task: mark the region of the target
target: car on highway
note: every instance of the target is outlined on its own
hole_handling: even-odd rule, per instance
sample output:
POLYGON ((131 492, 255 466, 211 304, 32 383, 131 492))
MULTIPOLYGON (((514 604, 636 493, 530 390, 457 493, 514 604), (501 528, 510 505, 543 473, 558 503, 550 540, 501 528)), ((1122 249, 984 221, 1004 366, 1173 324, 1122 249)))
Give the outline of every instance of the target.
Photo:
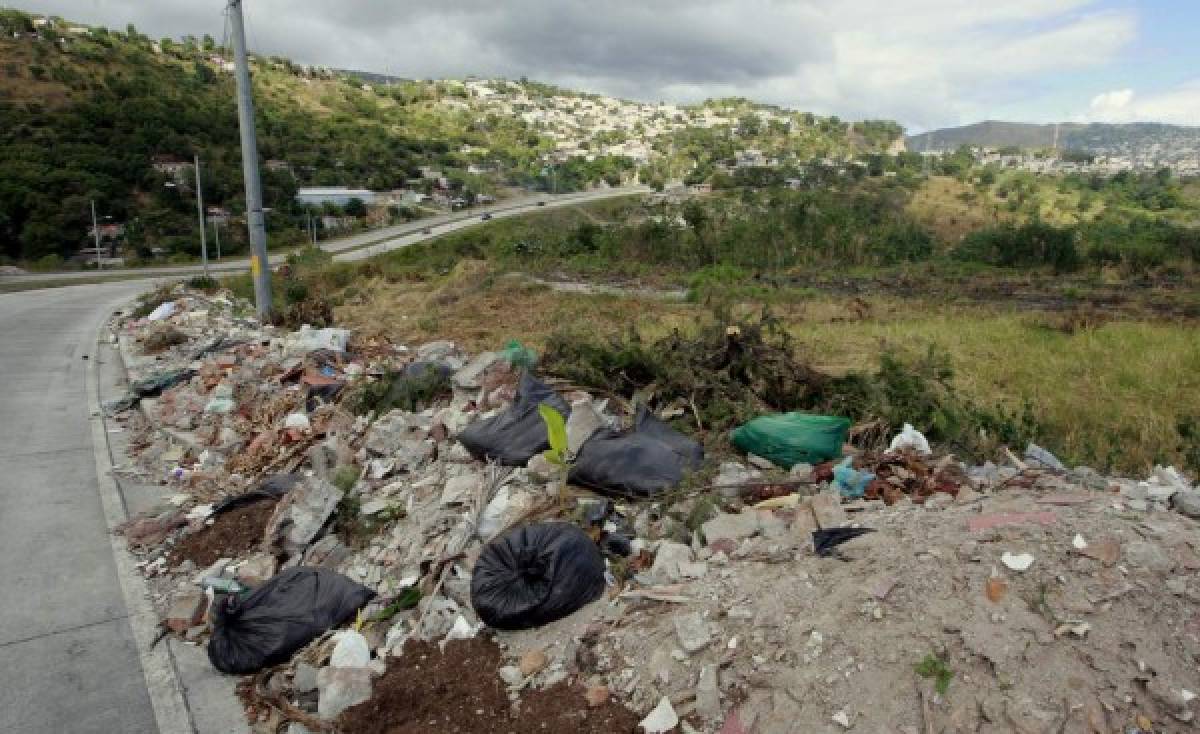
POLYGON ((486 221, 492 219, 492 214, 488 212, 484 212, 481 217, 481 220, 486 221))

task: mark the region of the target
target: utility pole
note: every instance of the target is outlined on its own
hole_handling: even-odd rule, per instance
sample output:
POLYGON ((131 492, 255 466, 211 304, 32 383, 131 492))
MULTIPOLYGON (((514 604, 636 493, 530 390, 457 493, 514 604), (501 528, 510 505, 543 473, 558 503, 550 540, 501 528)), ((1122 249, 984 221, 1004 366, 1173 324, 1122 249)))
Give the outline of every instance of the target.
POLYGON ((93 228, 96 250, 96 261, 98 270, 102 269, 101 244, 101 239, 97 219, 94 198, 91 202, 91 214, 93 222, 93 228))
POLYGON ((219 233, 219 221, 214 219, 214 229, 216 252, 216 258, 219 263, 221 256, 221 251, 219 233))
POLYGON ((204 276, 207 280, 209 276, 206 236, 206 225, 201 186, 200 161, 198 154, 194 154, 194 166, 195 170, 197 203, 200 229, 202 263, 204 276))
POLYGON ((262 199, 251 82, 248 63, 242 7, 242 0, 229 0, 228 9, 231 22, 231 34, 234 47, 239 120, 245 189, 247 220, 251 250, 251 271, 253 276, 257 315, 260 322, 264 323, 269 319, 271 310, 270 275, 266 244, 265 226, 262 199))

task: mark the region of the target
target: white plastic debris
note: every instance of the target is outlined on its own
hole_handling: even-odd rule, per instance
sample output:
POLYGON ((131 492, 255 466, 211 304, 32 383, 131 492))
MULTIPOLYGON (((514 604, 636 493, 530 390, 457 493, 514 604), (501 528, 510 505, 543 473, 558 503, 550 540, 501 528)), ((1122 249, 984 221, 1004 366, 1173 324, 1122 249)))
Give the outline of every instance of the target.
POLYGON ((1073 547, 1077 550, 1083 550, 1087 548, 1088 544, 1081 534, 1076 534, 1073 539, 1072 543, 1073 547))
POLYGON ((663 696, 657 706, 640 722, 639 726, 647 734, 662 734, 673 730, 679 723, 679 718, 668 698, 663 696))
POLYGON ((851 723, 848 714, 844 711, 839 711, 830 718, 836 723, 847 729, 851 728, 851 723))
POLYGON ((213 511, 213 503, 194 506, 186 515, 187 521, 204 520, 211 516, 213 511))
POLYGON ((161 304, 148 315, 147 319, 151 321, 161 321, 170 318, 178 310, 174 301, 168 301, 161 304))
POLYGON ((470 624, 463 615, 459 614, 456 618, 452 626, 442 642, 443 646, 447 642, 454 640, 464 640, 473 639, 477 634, 479 630, 478 626, 470 624))
POLYGON ((1028 553, 1014 554, 1006 551, 1001 557, 1001 561, 1005 566, 1011 570, 1021 572, 1028 570, 1035 560, 1034 556, 1028 553))
POLYGON ((889 447, 889 451, 895 451, 907 449, 913 450, 920 454, 926 455, 931 454, 930 446, 925 436, 919 431, 914 428, 911 424, 905 423, 900 433, 893 438, 889 447))
POLYGON ((285 428, 292 429, 297 429, 307 431, 311 429, 311 424, 309 418, 304 413, 290 413, 285 420, 285 428))
POLYGON ((290 333, 284 337, 283 344, 285 353, 289 356, 296 356, 323 349, 341 352, 345 352, 351 332, 347 329, 333 328, 312 329, 309 325, 303 325, 299 331, 290 333))
POLYGON ((369 664, 371 655, 369 645, 365 637, 357 631, 347 630, 335 635, 337 641, 331 655, 330 665, 334 667, 353 668, 362 668, 369 664))

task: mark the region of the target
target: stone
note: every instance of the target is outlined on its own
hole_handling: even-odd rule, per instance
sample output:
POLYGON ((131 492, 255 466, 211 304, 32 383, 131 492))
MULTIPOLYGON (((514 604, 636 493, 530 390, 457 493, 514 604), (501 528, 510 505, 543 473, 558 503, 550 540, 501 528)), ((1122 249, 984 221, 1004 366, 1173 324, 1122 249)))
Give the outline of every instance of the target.
POLYGON ((315 476, 308 477, 300 483, 278 503, 267 525, 265 538, 268 548, 281 551, 289 557, 299 555, 315 540, 343 497, 343 493, 327 481, 315 476))
POLYGON ((1195 519, 1200 519, 1200 491, 1194 490, 1181 490, 1175 493, 1171 498, 1171 505, 1178 512, 1188 517, 1195 519))
POLYGON ((458 347, 453 341, 441 340, 424 344, 416 349, 416 361, 441 363, 451 365, 456 369, 461 366, 460 353, 458 347))
POLYGON ((722 713, 720 699, 720 695, 718 683, 717 665, 706 665, 701 670, 696 690, 696 712, 705 719, 712 720, 719 719, 722 713))
POLYGON ((596 410, 591 399, 587 398, 571 402, 571 412, 566 422, 568 452, 573 456, 578 454, 584 443, 597 431, 606 426, 602 417, 596 410))
POLYGON ((454 386, 465 390, 478 389, 483 386, 483 378, 488 369, 498 362, 503 361, 503 355, 498 352, 484 352, 477 355, 454 374, 452 379, 454 386))
POLYGON ((166 616, 166 624, 168 628, 179 634, 183 634, 192 627, 201 624, 207 611, 208 599, 202 591, 188 591, 175 598, 166 616))
POLYGON ((813 496, 809 504, 819 529, 824 529, 845 526, 848 522, 846 514, 841 505, 840 497, 836 492, 826 491, 813 496))
POLYGON ((792 466, 788 473, 790 479, 798 481, 811 481, 814 473, 814 468, 811 464, 805 463, 799 463, 792 466))
POLYGON ((296 693, 308 693, 317 690, 317 682, 318 668, 305 662, 298 662, 295 668, 293 683, 293 688, 296 693))
POLYGON ((519 687, 524 683, 525 677, 517 666, 509 665, 500 668, 498 672, 499 676, 508 687, 519 687))
POLYGON ((759 471, 750 469, 737 462, 723 462, 720 466, 715 482, 721 494, 726 497, 736 497, 740 495, 740 486, 759 481, 762 476, 759 471))
POLYGON ((589 707, 597 707, 602 705, 608 701, 611 695, 607 686, 601 685, 597 685, 588 687, 585 693, 585 699, 589 707))
POLYGON ((334 635, 337 641, 332 652, 330 660, 330 666, 340 668, 360 668, 367 667, 371 658, 370 647, 365 637, 358 632, 351 630, 345 630, 334 635))
POLYGON ((679 719, 668 697, 663 696, 655 708, 639 723, 639 727, 647 734, 665 734, 673 730, 679 723, 679 719))
POLYGON ((665 584, 676 583, 684 579, 681 565, 691 563, 693 558, 692 550, 686 545, 672 541, 660 541, 655 549, 655 559, 648 573, 649 579, 654 583, 665 584))
POLYGON ((409 435, 411 427, 408 421, 407 415, 404 411, 397 409, 390 412, 380 418, 373 423, 367 433, 364 445, 367 451, 378 456, 388 456, 394 453, 399 449, 400 445, 409 435))
POLYGON ((561 477, 562 472, 561 468, 551 462, 542 454, 538 453, 533 456, 526 464, 526 468, 531 477, 541 481, 547 481, 561 477))
POLYGON ((272 555, 265 553, 254 553, 237 567, 236 579, 245 585, 251 587, 258 587, 274 576, 277 568, 277 561, 272 555))
POLYGON ((369 699, 372 692, 372 677, 370 668, 327 667, 320 670, 317 676, 318 702, 318 716, 329 721, 340 715, 345 709, 369 699))
POLYGON ((690 655, 696 653, 708 646, 711 641, 711 636, 708 623, 700 612, 686 612, 675 615, 672 620, 681 648, 690 655))
POLYGON ((750 512, 736 514, 726 513, 721 513, 703 524, 703 532, 706 540, 710 545, 716 541, 726 539, 735 541, 750 537, 757 533, 759 529, 759 521, 756 515, 750 512))
POLYGON ((1174 561, 1155 543, 1144 541, 1136 541, 1127 544, 1124 549, 1124 555, 1127 561, 1135 567, 1157 573, 1165 573, 1171 571, 1175 565, 1174 561))
POLYGON ((751 453, 747 455, 747 461, 753 466, 762 470, 771 470, 776 468, 773 462, 763 457, 751 453))
POLYGON ((544 669, 548 663, 548 658, 545 652, 540 649, 536 649, 525 652, 519 659, 518 668, 521 674, 526 677, 537 673, 544 669))
POLYGON ((465 474, 447 479, 441 497, 441 503, 445 505, 460 505, 468 503, 472 498, 478 494, 483 482, 483 476, 473 471, 465 474))

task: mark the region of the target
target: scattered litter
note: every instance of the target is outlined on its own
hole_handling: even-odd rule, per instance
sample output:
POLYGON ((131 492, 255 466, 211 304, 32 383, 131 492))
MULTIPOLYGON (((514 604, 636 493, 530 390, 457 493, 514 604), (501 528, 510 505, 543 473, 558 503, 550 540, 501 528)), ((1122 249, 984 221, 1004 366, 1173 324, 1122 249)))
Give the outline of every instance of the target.
POLYGON ((817 530, 812 533, 815 554, 821 557, 827 557, 834 554, 836 547, 848 541, 874 531, 870 528, 850 527, 837 527, 817 530))
POLYGON ((864 496, 867 486, 875 479, 875 475, 869 472, 853 469, 853 457, 847 457, 833 469, 834 485, 844 498, 860 498, 864 496))
POLYGON ((905 423, 901 431, 892 440, 889 446, 889 452, 895 452, 905 450, 910 450, 922 455, 928 455, 932 453, 930 446, 926 437, 909 423, 905 423))
POLYGON ((506 410, 497 415, 469 426, 457 436, 460 443, 477 459, 493 461, 506 466, 523 466, 534 456, 550 448, 544 423, 538 411, 538 405, 545 403, 565 416, 569 415, 570 409, 566 402, 547 386, 527 372, 522 372, 513 404, 506 410))
POLYGON ((1028 570, 1031 566, 1035 559, 1033 555, 1027 553, 1015 554, 1008 552, 1004 552, 1001 557, 1001 561, 1005 566, 1011 570, 1021 572, 1028 570))
POLYGON ((1073 539, 1072 542, 1073 547, 1077 550, 1083 550, 1088 547, 1088 543, 1081 534, 1076 534, 1073 539))
POLYGON ((583 445, 571 469, 569 477, 571 482, 608 494, 643 498, 652 497, 679 483, 686 472, 700 468, 704 454, 701 445, 661 422, 643 407, 638 410, 632 430, 626 432, 603 429, 594 434, 583 445))
POLYGON ((176 313, 177 309, 176 303, 172 301, 166 301, 157 306, 146 318, 150 321, 161 321, 169 318, 176 313))
POLYGON ((656 707, 639 723, 639 727, 647 734, 664 734, 673 730, 679 723, 679 718, 668 698, 663 696, 656 707))
POLYGON ((999 603, 1003 599, 1007 592, 1008 587, 1007 583, 1004 579, 993 576, 988 579, 985 585, 985 594, 989 601, 994 604, 999 603))

